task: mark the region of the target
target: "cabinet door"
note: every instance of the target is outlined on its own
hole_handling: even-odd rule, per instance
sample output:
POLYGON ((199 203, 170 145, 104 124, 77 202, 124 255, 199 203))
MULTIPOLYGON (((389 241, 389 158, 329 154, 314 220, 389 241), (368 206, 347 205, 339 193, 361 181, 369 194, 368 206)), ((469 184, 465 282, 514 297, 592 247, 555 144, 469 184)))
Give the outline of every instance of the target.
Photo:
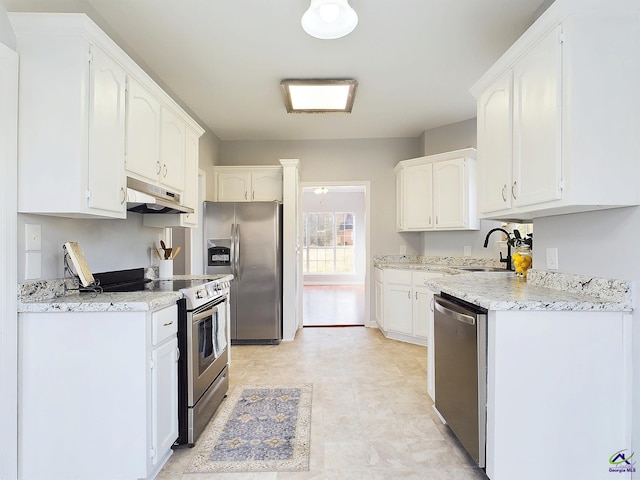
POLYGON ((249 191, 251 183, 251 174, 247 172, 239 172, 235 173, 218 173, 217 192, 217 197, 218 201, 249 201, 249 191))
POLYGON ((279 168, 272 171, 263 171, 253 172, 251 176, 251 201, 281 201, 283 196, 282 190, 283 188, 283 181, 282 172, 279 168))
POLYGON ((561 198, 561 96, 562 74, 562 45, 560 38, 562 26, 558 26, 530 50, 514 68, 514 163, 513 182, 511 187, 514 206, 524 206, 561 198))
POLYGON ((404 170, 401 170, 396 173, 396 228, 400 231, 404 229, 404 198, 403 194, 404 192, 404 170))
POLYGON ((383 309, 384 305, 383 300, 384 294, 383 283, 376 280, 375 285, 375 318, 379 328, 384 330, 384 322, 383 309))
POLYGON ((512 121, 512 72, 510 71, 496 80, 479 98, 477 108, 478 113, 477 124, 478 136, 477 140, 478 148, 479 184, 479 209, 481 213, 492 212, 511 208, 512 156, 512 121))
POLYGON ((433 293, 426 287, 414 285, 413 292, 413 335, 422 338, 428 338, 429 334, 428 315, 430 302, 433 297, 433 293))
POLYGON ((395 284, 386 284, 384 287, 384 319, 385 331, 391 331, 411 335, 413 326, 412 317, 412 311, 411 286, 407 286, 395 284))
POLYGON ((465 175, 465 163, 464 159, 457 159, 440 162, 433 163, 433 193, 435 224, 435 229, 442 229, 463 227, 467 224, 466 217, 468 214, 466 206, 468 193, 466 188, 465 175))
POLYGON ((154 466, 169 450, 178 436, 178 388, 177 365, 178 356, 177 337, 152 350, 151 395, 151 437, 152 441, 151 450, 151 461, 154 466))
POLYGON ((89 143, 88 182, 88 207, 113 212, 115 217, 123 218, 126 216, 126 191, 124 167, 125 163, 125 109, 126 73, 118 64, 99 48, 92 46, 91 53, 89 86, 90 90, 89 113, 89 143))
POLYGON ((161 107, 160 140, 160 170, 159 179, 161 183, 177 191, 183 191, 185 184, 185 143, 186 127, 183 121, 167 108, 161 107))
POLYGON ((160 171, 159 146, 160 122, 160 102, 144 87, 134 79, 130 77, 128 81, 127 110, 127 129, 126 170, 143 177, 152 182, 156 182, 160 171))
POLYGON ((432 164, 426 164, 417 166, 407 167, 404 172, 403 185, 403 197, 402 195, 404 218, 404 230, 421 230, 433 228, 433 206, 432 187, 433 171, 432 164))

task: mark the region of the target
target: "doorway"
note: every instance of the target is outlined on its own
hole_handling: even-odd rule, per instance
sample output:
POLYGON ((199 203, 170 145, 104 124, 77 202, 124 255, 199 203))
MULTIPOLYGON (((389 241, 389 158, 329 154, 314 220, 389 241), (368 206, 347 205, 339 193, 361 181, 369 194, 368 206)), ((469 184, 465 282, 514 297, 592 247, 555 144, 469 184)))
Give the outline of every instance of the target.
POLYGON ((328 184, 308 184, 302 188, 302 229, 301 239, 303 283, 303 327, 362 325, 367 323, 366 293, 368 236, 367 219, 367 185, 350 183, 334 183, 328 184))

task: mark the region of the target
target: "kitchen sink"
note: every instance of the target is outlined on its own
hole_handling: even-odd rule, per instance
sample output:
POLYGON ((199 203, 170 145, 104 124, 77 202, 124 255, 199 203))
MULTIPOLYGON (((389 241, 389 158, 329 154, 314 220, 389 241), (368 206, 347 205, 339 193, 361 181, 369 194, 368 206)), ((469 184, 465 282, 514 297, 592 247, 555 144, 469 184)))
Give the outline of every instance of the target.
POLYGON ((505 268, 498 267, 480 266, 453 266, 451 267, 457 270, 461 270, 473 272, 496 272, 513 273, 505 268))

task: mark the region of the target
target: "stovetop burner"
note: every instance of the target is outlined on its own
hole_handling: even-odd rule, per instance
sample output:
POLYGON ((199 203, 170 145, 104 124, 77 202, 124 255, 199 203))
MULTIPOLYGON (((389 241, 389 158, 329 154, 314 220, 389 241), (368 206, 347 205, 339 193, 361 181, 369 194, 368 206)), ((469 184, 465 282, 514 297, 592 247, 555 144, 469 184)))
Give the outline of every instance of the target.
POLYGON ((193 279, 164 279, 152 280, 144 278, 144 268, 133 269, 99 273, 94 274, 94 277, 99 283, 104 293, 113 292, 182 292, 187 301, 187 309, 192 310, 227 293, 229 286, 227 281, 223 284, 214 280, 205 278, 193 279))

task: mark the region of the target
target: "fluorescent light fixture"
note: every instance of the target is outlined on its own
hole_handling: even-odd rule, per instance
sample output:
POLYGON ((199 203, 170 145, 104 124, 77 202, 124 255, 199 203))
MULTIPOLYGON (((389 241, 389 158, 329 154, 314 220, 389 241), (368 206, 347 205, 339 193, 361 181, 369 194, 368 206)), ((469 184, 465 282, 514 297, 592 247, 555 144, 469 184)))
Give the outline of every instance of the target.
POLYGON ((357 84, 356 80, 328 80, 318 79, 314 80, 282 80, 281 85, 285 105, 288 113, 330 113, 337 112, 348 113, 352 111, 357 84))
POLYGON ((301 21, 302 28, 310 35, 316 38, 323 39, 334 39, 342 37, 353 31, 357 25, 358 21, 358 17, 356 13, 349 4, 347 0, 311 0, 309 7, 303 15, 301 21))

